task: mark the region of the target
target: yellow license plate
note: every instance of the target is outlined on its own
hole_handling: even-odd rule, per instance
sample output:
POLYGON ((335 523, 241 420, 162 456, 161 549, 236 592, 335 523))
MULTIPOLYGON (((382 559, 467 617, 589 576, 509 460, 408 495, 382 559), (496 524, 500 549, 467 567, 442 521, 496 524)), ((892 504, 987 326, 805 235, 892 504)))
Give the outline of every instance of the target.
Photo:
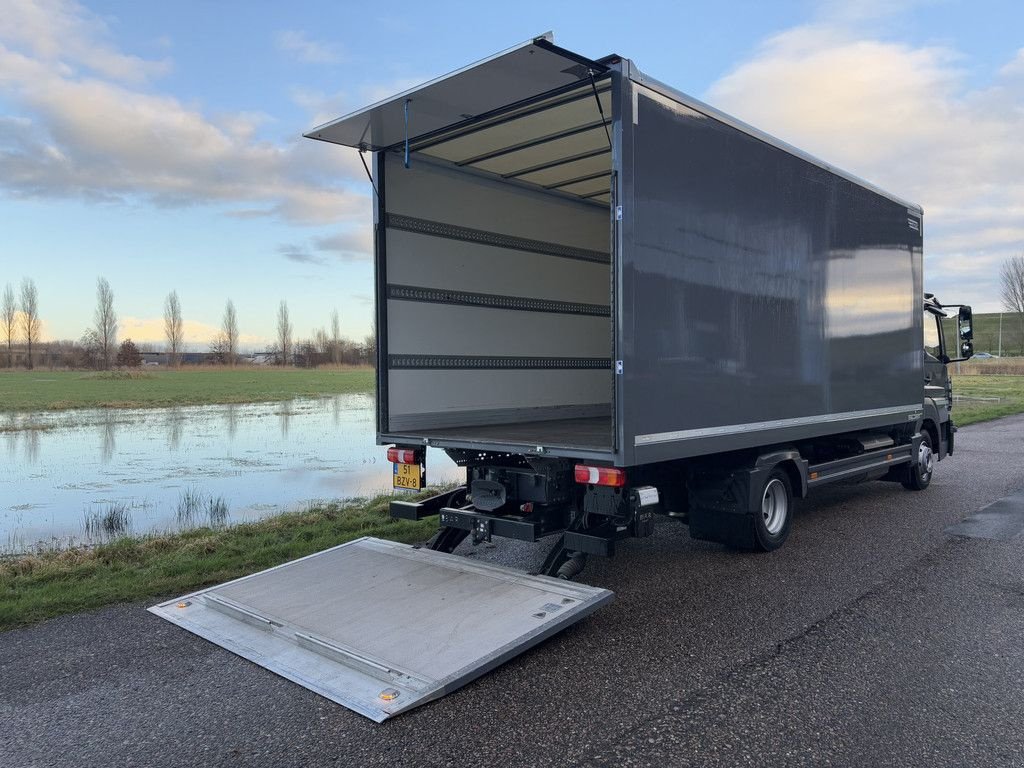
POLYGON ((424 487, 421 466, 417 464, 407 464, 395 463, 393 477, 393 488, 420 490, 424 487))

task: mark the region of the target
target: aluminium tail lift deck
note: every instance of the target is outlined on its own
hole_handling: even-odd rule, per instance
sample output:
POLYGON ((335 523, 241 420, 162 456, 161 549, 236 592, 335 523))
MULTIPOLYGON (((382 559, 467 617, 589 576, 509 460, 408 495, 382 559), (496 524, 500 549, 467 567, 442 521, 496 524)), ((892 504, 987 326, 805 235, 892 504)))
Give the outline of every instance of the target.
POLYGON ((363 538, 233 581, 154 606, 149 611, 257 664, 378 722, 452 692, 584 617, 614 597, 610 591, 478 562, 467 558, 372 538, 363 538))

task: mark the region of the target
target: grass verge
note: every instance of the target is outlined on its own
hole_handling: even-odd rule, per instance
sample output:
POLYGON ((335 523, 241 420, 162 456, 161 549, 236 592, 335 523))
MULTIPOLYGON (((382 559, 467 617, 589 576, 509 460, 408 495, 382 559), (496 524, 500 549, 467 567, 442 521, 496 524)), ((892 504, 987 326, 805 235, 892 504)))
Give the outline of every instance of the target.
POLYGON ((962 426, 1024 412, 1024 375, 953 375, 953 390, 955 394, 967 398, 954 403, 952 415, 955 424, 962 426), (984 400, 980 398, 998 398, 998 400, 984 400))
POLYGON ((299 397, 373 392, 375 375, 370 367, 348 367, 309 369, 250 367, 233 368, 197 368, 177 370, 93 373, 74 371, 0 371, 0 412, 15 412, 94 408, 137 408, 281 401, 299 397))
MULTIPOLYGON (((0 560, 0 629, 8 629, 67 613, 91 610, 113 603, 174 596, 239 577, 364 536, 375 536, 408 543, 425 540, 438 528, 435 517, 417 522, 391 519, 388 514, 389 494, 370 499, 325 503, 302 512, 286 514, 218 530, 204 528, 172 535, 124 538, 99 546, 21 556, 0 560)), ((424 497, 438 492, 436 488, 416 497, 424 497)))

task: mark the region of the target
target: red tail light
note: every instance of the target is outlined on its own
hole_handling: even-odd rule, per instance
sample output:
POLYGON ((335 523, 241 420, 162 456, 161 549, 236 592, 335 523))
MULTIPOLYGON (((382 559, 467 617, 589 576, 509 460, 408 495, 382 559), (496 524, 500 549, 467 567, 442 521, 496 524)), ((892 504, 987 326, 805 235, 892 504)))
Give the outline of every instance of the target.
POLYGON ((387 457, 389 462, 404 464, 419 464, 420 462, 417 450, 403 449, 392 447, 387 450, 387 457))
POLYGON ((624 486, 626 482, 626 474, 622 469, 590 466, 584 465, 576 465, 574 474, 577 483, 618 487, 624 486))

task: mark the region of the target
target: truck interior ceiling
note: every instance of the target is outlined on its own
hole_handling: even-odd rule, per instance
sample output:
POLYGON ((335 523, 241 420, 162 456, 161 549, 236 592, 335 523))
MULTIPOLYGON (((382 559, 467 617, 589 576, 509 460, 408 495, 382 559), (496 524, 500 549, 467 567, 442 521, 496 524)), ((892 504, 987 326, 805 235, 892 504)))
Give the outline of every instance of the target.
MULTIPOLYGON (((377 166, 379 195, 383 205, 383 243, 377 242, 386 333, 386 413, 382 428, 391 434, 479 442, 495 441, 604 450, 612 447, 611 195, 611 88, 609 79, 585 74, 574 84, 491 112, 487 117, 472 119, 386 150, 377 166)), ((410 99, 410 125, 416 120, 416 97, 410 99)))

